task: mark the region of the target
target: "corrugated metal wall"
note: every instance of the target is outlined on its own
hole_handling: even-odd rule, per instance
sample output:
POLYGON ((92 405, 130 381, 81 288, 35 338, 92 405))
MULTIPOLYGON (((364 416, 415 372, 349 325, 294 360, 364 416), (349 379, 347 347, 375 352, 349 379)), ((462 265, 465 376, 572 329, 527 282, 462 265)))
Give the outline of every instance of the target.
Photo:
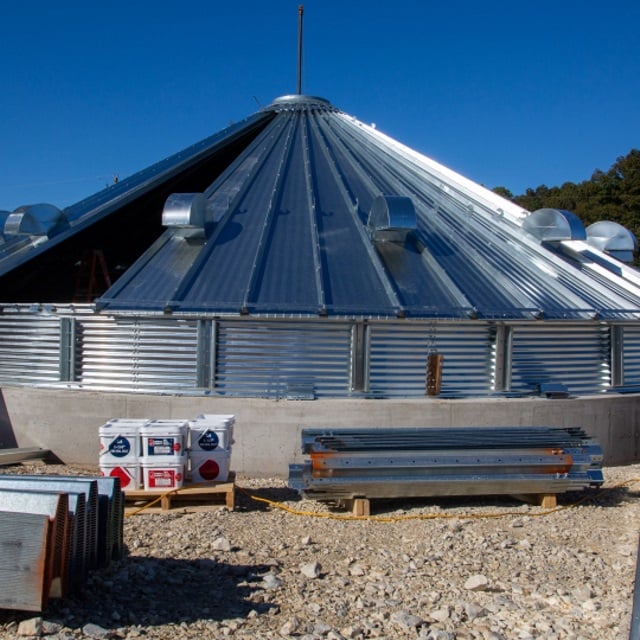
POLYGON ((541 382, 562 382, 574 396, 612 390, 612 346, 621 370, 615 374, 620 390, 640 385, 640 326, 628 325, 614 329, 623 338, 611 341, 612 326, 596 323, 505 323, 506 332, 493 323, 478 321, 332 321, 269 319, 182 319, 174 317, 110 317, 94 313, 89 305, 40 309, 17 305, 0 310, 0 383, 81 387, 86 389, 260 397, 348 397, 354 395, 378 397, 424 397, 426 386, 426 369, 429 352, 436 351, 444 356, 441 396, 484 396, 500 390, 519 395, 538 395, 541 382), (496 372, 506 372, 498 385, 496 372))
POLYGON ((490 392, 492 386, 491 363, 493 336, 488 324, 474 321, 465 323, 371 323, 370 346, 370 390, 372 395, 388 397, 415 397, 424 396, 426 392, 427 357, 433 349, 444 356, 442 375, 442 395, 449 396, 453 395, 482 396, 490 392))
POLYGON ((30 312, 29 308, 19 307, 14 311, 6 309, 0 316, 0 382, 33 384, 57 382, 60 378, 60 318, 56 315, 30 312))
POLYGON ((168 318, 116 319, 104 316, 89 316, 82 319, 76 332, 79 381, 83 386, 98 389, 137 391, 169 390, 173 392, 193 391, 196 387, 196 367, 198 346, 197 333, 197 320, 179 320, 168 318))
POLYGON ((511 391, 525 395, 537 393, 540 383, 560 383, 565 385, 571 393, 577 395, 591 394, 605 391, 609 388, 611 379, 610 360, 610 336, 609 327, 595 323, 587 324, 566 323, 558 324, 537 323, 533 325, 516 325, 513 330, 511 391))
POLYGON ((351 327, 349 323, 324 322, 320 323, 276 321, 271 322, 235 321, 218 321, 217 336, 217 364, 215 376, 215 392, 224 395, 263 397, 302 397, 310 395, 318 397, 344 396, 348 394, 350 375, 350 361, 351 327))
POLYGON ((635 386, 640 385, 640 327, 636 326, 623 326, 623 364, 624 378, 623 382, 624 386, 635 386))

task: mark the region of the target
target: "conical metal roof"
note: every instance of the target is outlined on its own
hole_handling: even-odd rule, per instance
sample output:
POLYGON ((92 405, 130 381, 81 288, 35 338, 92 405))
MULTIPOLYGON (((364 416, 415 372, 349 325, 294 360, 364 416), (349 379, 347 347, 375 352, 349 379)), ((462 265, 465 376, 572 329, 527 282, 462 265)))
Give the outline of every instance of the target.
MULTIPOLYGON (((34 254, 127 207, 126 221, 133 221, 151 192, 159 209, 164 205, 163 222, 167 229, 97 302, 99 309, 115 313, 157 313, 226 315, 529 319, 627 319, 640 317, 640 278, 637 271, 610 256, 586 233, 580 221, 569 212, 546 210, 530 213, 337 109, 326 99, 304 95, 284 96, 229 130, 200 143, 65 211, 42 242, 32 242, 29 251, 34 254)), ((27 227, 0 246, 0 273, 30 254, 12 242, 30 239, 27 227)))
MULTIPOLYGON (((280 97, 263 111, 275 114, 269 123, 204 192, 203 211, 197 224, 175 223, 98 302, 103 310, 268 315, 342 315, 373 317, 593 318, 638 316, 640 301, 637 272, 589 247, 579 233, 548 242, 522 226, 529 213, 417 153, 341 111, 322 98, 298 95, 280 97)), ((170 225, 172 212, 165 209, 165 219, 170 225)))

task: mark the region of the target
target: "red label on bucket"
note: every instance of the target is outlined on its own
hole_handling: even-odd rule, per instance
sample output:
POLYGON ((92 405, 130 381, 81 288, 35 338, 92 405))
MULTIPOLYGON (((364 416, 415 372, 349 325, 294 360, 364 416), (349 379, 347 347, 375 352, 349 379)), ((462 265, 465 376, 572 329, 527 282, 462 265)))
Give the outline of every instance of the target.
POLYGON ((129 472, 125 469, 121 467, 115 467, 110 471, 109 476, 119 478, 121 488, 126 488, 131 482, 132 478, 129 472))
POLYGON ((218 464, 213 460, 206 460, 198 469, 200 476, 205 480, 215 480, 219 476, 220 472, 220 468, 218 464))
POLYGON ((148 469, 147 472, 148 484, 149 488, 173 488, 176 484, 182 480, 182 474, 178 471, 171 469, 148 469))

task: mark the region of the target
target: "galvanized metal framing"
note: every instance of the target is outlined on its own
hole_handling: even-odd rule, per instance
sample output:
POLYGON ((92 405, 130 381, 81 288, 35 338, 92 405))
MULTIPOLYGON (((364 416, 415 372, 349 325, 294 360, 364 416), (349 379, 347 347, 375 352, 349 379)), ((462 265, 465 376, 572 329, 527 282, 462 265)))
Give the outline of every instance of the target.
POLYGON ((511 382, 512 370, 511 366, 512 358, 513 328, 504 324, 499 324, 495 326, 495 340, 493 344, 493 354, 492 358, 494 366, 493 385, 494 392, 507 392, 511 390, 511 382))
POLYGON ((216 349, 216 325, 215 321, 208 319, 199 319, 197 326, 197 357, 196 370, 197 386, 203 388, 209 388, 213 386, 215 373, 216 349))
POLYGON ((60 364, 59 368, 61 381, 72 381, 76 379, 76 330, 75 317, 60 317, 60 364))
POLYGON ((623 326, 619 325, 612 325, 610 329, 611 366, 611 386, 615 388, 623 387, 625 383, 624 351, 625 347, 625 331, 623 326))
POLYGON ((352 392, 361 392, 365 393, 369 391, 369 365, 370 343, 370 328, 368 324, 362 320, 353 324, 352 329, 351 354, 351 383, 350 388, 352 392))

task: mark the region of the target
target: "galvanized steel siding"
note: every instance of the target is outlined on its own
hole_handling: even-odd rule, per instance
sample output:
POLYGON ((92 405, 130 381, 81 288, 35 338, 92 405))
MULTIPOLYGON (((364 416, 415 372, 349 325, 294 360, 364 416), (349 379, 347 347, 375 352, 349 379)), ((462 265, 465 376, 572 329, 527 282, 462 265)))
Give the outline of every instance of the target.
POLYGON ((263 322, 248 321, 244 322, 220 321, 217 330, 217 368, 215 376, 215 392, 220 395, 266 397, 293 397, 311 394, 316 397, 346 396, 349 388, 351 327, 349 323, 263 322))
POLYGON ((442 375, 442 395, 481 396, 490 392, 492 384, 492 363, 493 333, 486 323, 473 321, 465 323, 371 323, 370 346, 370 391, 372 395, 383 397, 401 397, 424 396, 426 392, 426 368, 429 351, 436 350, 444 356, 442 375))
POLYGON ((57 315, 38 313, 10 312, 4 311, 0 316, 0 382, 33 384, 59 381, 60 372, 60 319, 57 315))
POLYGON ((635 386, 640 385, 640 326, 624 326, 623 341, 624 386, 635 386))
MULTIPOLYGON (((499 331, 497 324, 478 321, 372 321, 283 319, 220 319, 203 321, 210 329, 198 332, 198 318, 152 317, 111 317, 93 313, 91 307, 79 305, 38 310, 19 305, 0 312, 0 384, 52 386, 77 386, 88 389, 139 392, 211 394, 241 397, 347 397, 354 394, 376 397, 421 397, 425 395, 427 357, 432 350, 444 355, 441 396, 480 397, 495 392, 494 377, 505 361, 505 391, 523 395, 538 395, 541 382, 562 382, 574 396, 612 390, 612 327, 602 323, 507 323, 507 333, 499 331)), ((640 325, 626 324, 616 329, 623 339, 613 341, 615 360, 622 363, 616 379, 623 382, 613 389, 632 389, 640 384, 640 325)))
POLYGON ((152 391, 156 390, 174 392, 193 391, 196 387, 197 337, 197 322, 193 320, 157 319, 152 318, 132 319, 96 316, 83 319, 79 339, 81 343, 79 356, 80 383, 85 387, 132 391, 152 391))
POLYGON ((595 323, 581 325, 572 323, 562 324, 550 324, 518 325, 514 327, 512 350, 512 374, 511 391, 528 395, 536 394, 541 383, 563 383, 573 395, 590 394, 605 391, 609 388, 611 379, 610 360, 610 336, 609 327, 595 323))

